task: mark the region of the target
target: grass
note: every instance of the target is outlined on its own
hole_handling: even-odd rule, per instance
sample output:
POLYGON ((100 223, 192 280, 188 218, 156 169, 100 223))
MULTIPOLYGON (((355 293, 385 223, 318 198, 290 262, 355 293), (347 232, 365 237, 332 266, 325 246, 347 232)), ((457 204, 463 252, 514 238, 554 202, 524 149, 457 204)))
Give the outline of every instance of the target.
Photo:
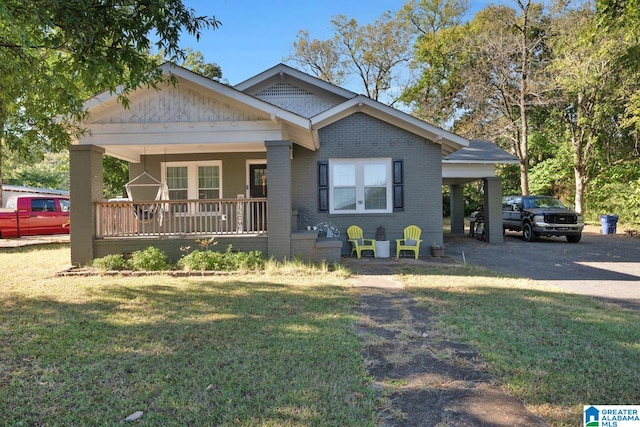
POLYGON ((583 404, 633 404, 640 401, 640 325, 638 313, 602 303, 591 298, 565 293, 526 279, 502 277, 490 271, 470 267, 450 269, 423 268, 406 271, 402 279, 420 304, 438 315, 438 327, 443 335, 473 345, 484 358, 491 372, 511 395, 519 397, 535 412, 555 426, 575 426, 582 422, 583 404))
MULTIPOLYGON (((349 272, 327 266, 311 267, 295 261, 287 264, 269 263, 264 273, 203 277, 54 277, 70 262, 68 245, 1 250, 0 270, 7 273, 0 278, 0 425, 109 425, 122 423, 129 414, 144 411, 137 425, 306 426, 345 425, 374 426, 383 400, 376 398, 360 352, 363 341, 355 333, 354 293, 344 283, 349 272)), ((437 322, 429 336, 469 343, 479 351, 494 377, 509 393, 524 400, 530 408, 556 426, 580 425, 583 404, 633 404, 640 401, 640 324, 637 313, 601 303, 590 298, 565 293, 528 280, 501 276, 486 270, 468 267, 460 268, 411 268, 398 276, 428 313, 435 313, 437 322)))
POLYGON ((15 272, 0 279, 0 425, 114 425, 137 411, 144 411, 138 425, 258 425, 262 426, 329 425, 376 425, 375 396, 359 355, 360 344, 354 331, 353 294, 344 284, 344 274, 291 266, 284 274, 272 273, 200 278, 144 277, 52 277, 68 264, 68 246, 8 250, 0 253, 0 269, 15 272))

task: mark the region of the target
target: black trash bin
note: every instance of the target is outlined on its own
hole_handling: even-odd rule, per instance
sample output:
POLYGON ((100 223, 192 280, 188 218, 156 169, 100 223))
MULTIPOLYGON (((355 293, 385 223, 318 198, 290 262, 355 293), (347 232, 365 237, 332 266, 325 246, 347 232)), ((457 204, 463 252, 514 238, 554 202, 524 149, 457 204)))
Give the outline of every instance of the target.
POLYGON ((600 216, 601 228, 601 234, 616 234, 616 228, 618 219, 618 215, 612 215, 609 214, 600 216))

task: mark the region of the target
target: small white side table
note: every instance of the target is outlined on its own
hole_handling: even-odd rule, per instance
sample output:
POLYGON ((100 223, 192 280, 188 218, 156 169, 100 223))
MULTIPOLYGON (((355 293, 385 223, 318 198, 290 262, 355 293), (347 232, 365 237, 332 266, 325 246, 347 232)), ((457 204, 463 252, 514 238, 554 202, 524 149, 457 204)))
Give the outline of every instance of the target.
POLYGON ((390 256, 390 241, 377 241, 375 242, 376 246, 376 257, 379 258, 389 258, 390 256))

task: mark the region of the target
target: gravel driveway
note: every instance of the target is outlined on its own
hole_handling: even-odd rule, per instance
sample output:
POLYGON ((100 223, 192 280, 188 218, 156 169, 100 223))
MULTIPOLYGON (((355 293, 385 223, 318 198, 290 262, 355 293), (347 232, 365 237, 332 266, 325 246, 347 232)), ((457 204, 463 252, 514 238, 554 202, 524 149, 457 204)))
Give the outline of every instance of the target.
POLYGON ((629 237, 627 234, 603 235, 593 232, 584 233, 581 241, 576 244, 568 243, 565 238, 550 238, 540 237, 536 242, 530 243, 524 241, 520 234, 507 232, 503 244, 489 244, 469 237, 445 235, 446 255, 458 261, 464 260, 468 263, 483 266, 506 274, 527 277, 540 282, 559 287, 567 291, 591 296, 640 311, 640 237, 629 237))

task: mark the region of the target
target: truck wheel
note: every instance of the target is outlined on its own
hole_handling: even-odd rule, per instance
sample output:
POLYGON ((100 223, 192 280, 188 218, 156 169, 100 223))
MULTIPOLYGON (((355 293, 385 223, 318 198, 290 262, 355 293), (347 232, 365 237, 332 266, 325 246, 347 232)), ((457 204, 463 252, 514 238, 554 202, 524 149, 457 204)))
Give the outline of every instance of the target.
POLYGON ((579 235, 567 235, 566 238, 568 242, 573 243, 578 243, 581 239, 581 234, 579 235))
POLYGON ((524 223, 522 228, 523 232, 523 237, 525 241, 529 242, 533 242, 535 241, 537 237, 535 233, 532 228, 531 224, 529 223, 524 223))

